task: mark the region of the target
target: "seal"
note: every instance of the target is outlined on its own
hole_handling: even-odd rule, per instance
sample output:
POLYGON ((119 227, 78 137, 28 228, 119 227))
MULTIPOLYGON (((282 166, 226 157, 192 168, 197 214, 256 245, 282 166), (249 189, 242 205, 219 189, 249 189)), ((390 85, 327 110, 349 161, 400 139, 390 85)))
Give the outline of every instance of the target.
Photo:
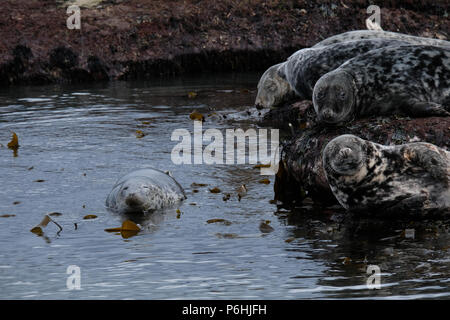
POLYGON ((157 169, 149 168, 134 171, 120 178, 116 183, 112 189, 106 200, 106 207, 111 211, 122 214, 142 214, 169 207, 174 206, 186 198, 184 191, 177 181, 168 174, 157 169))
POLYGON ((325 147, 322 154, 323 164, 327 180, 333 193, 341 205, 349 211, 360 212, 364 211, 378 214, 389 213, 409 213, 423 215, 429 213, 450 213, 450 152, 429 143, 417 142, 393 146, 385 146, 365 140, 353 135, 345 134, 332 139, 325 147))
POLYGON ((316 82, 313 92, 313 105, 319 121, 331 124, 347 122, 353 119, 371 115, 386 115, 398 113, 413 117, 434 116, 450 116, 446 108, 450 107, 450 48, 419 45, 409 45, 382 48, 373 50, 349 60, 336 69, 324 75, 316 82))
POLYGON ((408 45, 409 43, 404 41, 392 39, 371 39, 369 40, 360 40, 343 42, 323 47, 302 49, 290 56, 287 61, 279 66, 278 72, 280 77, 287 80, 289 84, 293 89, 298 97, 302 99, 311 100, 314 86, 318 79, 325 74, 337 68, 348 60, 371 50, 377 49, 389 46, 393 46, 408 45))
POLYGON ((271 67, 264 72, 259 81, 257 87, 258 90, 255 102, 256 109, 271 108, 275 108, 288 101, 296 95, 290 85, 285 78, 282 78, 278 73, 278 69, 285 63, 281 63, 271 67))
POLYGON ((317 43, 314 47, 320 47, 342 42, 349 41, 358 40, 379 38, 388 39, 395 39, 407 42, 417 44, 450 47, 450 41, 443 40, 431 38, 421 37, 409 35, 401 33, 392 32, 379 30, 356 30, 339 34, 325 39, 317 43))

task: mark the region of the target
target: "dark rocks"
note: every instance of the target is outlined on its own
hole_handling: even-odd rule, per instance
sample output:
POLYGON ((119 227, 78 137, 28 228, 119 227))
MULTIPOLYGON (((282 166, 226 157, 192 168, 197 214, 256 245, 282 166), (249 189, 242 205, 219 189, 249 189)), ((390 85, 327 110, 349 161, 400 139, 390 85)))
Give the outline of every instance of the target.
POLYGON ((312 126, 315 122, 316 117, 314 110, 312 106, 312 102, 308 100, 302 100, 304 101, 292 102, 287 102, 282 106, 278 108, 271 109, 266 113, 263 116, 259 121, 259 125, 272 126, 281 129, 290 131, 300 129, 304 129, 312 126))
POLYGON ((50 67, 54 67, 59 68, 63 70, 69 70, 72 68, 76 67, 78 64, 78 54, 74 53, 72 49, 62 46, 61 46, 54 49, 50 52, 49 63, 50 61, 50 67))
POLYGON ((90 75, 92 79, 92 81, 108 81, 109 79, 108 72, 109 68, 96 56, 89 56, 88 59, 88 67, 90 75))
POLYGON ((13 51, 14 63, 20 70, 19 72, 23 73, 27 67, 28 63, 33 56, 33 53, 32 53, 30 48, 26 46, 22 45, 17 45, 14 49, 13 51))
POLYGON ((271 50, 228 50, 218 51, 216 50, 186 53, 174 56, 170 59, 165 58, 151 59, 143 61, 129 61, 124 64, 125 68, 125 72, 120 75, 119 80, 140 79, 147 79, 152 77, 169 76, 184 74, 196 74, 210 72, 232 72, 257 71, 262 70, 276 59, 283 60, 292 52, 292 48, 279 51, 271 50))
MULTIPOLYGON (((217 1, 112 0, 104 1, 93 7, 81 6, 81 30, 70 30, 65 27, 67 1, 59 1, 56 5, 42 5, 42 1, 32 0, 2 0, 2 9, 9 14, 0 15, 0 84, 5 85, 28 83, 98 81, 106 81, 110 79, 145 79, 153 77, 203 72, 246 71, 264 70, 281 61, 300 48, 309 47, 328 36, 347 31, 365 28, 367 1, 358 0, 350 2, 308 1, 276 1, 272 2, 251 0, 246 2, 229 0, 217 1), (24 46, 16 53, 12 53, 18 44, 24 46), (26 46, 32 56, 23 51, 26 46), (98 57, 93 60, 88 57, 98 57)), ((382 10, 382 27, 386 30, 431 37, 450 38, 450 25, 446 16, 448 5, 446 0, 435 1, 431 0, 415 1, 409 0, 395 1, 385 0, 377 3, 382 10)), ((49 4, 53 1, 44 1, 49 4)))

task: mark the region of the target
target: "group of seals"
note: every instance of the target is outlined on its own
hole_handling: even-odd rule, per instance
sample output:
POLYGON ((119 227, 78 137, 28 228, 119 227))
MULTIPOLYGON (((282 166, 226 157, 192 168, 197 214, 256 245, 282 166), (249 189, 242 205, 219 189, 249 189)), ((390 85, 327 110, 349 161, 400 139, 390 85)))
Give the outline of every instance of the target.
POLYGON ((295 92, 299 99, 311 100, 314 86, 318 79, 327 73, 337 68, 348 60, 362 54, 372 50, 392 46, 407 45, 408 42, 395 39, 370 39, 366 40, 349 41, 333 44, 328 46, 308 48, 298 51, 289 57, 287 61, 278 67, 278 76, 286 80, 295 92))
POLYGON ((330 141, 326 146, 323 152, 323 164, 331 190, 341 205, 351 211, 373 211, 380 215, 406 211, 420 215, 424 215, 434 211, 441 211, 446 210, 450 214, 450 152, 429 143, 419 142, 393 146, 385 146, 361 139, 353 135, 341 135, 330 141))
MULTIPOLYGON (((383 31, 352 31, 325 39, 312 47, 297 51, 285 62, 274 66, 258 86, 258 95, 265 88, 263 84, 275 78, 277 83, 287 82, 299 99, 312 100, 319 125, 339 124, 346 125, 354 119, 375 116, 400 114, 412 117, 424 117, 431 116, 450 117, 450 41, 418 37, 383 31)), ((425 214, 429 212, 450 212, 450 152, 429 143, 411 143, 395 146, 385 146, 350 135, 341 135, 330 141, 322 151, 322 164, 327 181, 335 197, 343 207, 350 211, 387 213, 402 212, 425 214)), ((274 102, 284 100, 278 95, 277 99, 266 99, 266 106, 275 107, 274 102)), ((284 92, 273 90, 272 96, 289 92, 283 83, 284 92)))
MULTIPOLYGON (((412 116, 450 116, 450 80, 450 41, 417 37, 390 32, 369 30, 348 32, 321 41, 313 47, 297 51, 285 62, 269 68, 263 75, 259 83, 256 104, 258 108, 274 107, 289 100, 295 95, 304 99, 312 99, 319 120, 329 124, 345 123, 356 117, 371 115, 387 115, 400 112, 412 116)), ((344 208, 353 211, 377 211, 391 212, 407 210, 421 213, 444 210, 450 211, 450 153, 429 143, 413 143, 395 146, 385 146, 361 139, 352 135, 341 135, 330 141, 323 150, 323 167, 332 192, 344 208)), ((173 206, 186 199, 182 186, 167 173, 154 169, 141 169, 126 175, 117 181, 106 201, 106 207, 112 211, 124 214, 147 213, 173 206)))
POLYGON ((292 93, 298 94, 298 99, 311 99, 312 91, 316 81, 323 75, 333 70, 346 61, 368 51, 386 46, 406 44, 417 45, 432 45, 446 48, 450 48, 450 41, 414 36, 394 32, 367 30, 359 30, 344 33, 328 38, 318 43, 312 47, 299 50, 293 54, 285 61, 269 68, 263 75, 258 84, 258 90, 255 104, 257 108, 275 108, 292 98, 292 93))

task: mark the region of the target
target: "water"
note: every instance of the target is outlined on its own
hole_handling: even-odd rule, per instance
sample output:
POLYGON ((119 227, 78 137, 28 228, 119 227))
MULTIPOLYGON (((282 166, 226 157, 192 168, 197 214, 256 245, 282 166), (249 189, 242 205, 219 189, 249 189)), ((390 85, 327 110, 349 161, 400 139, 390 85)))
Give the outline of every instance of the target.
POLYGON ((207 116, 203 128, 256 128, 256 124, 244 112, 254 101, 258 74, 243 74, 132 83, 114 83, 106 85, 17 87, 0 91, 0 195, 0 215, 14 215, 0 218, 0 299, 239 299, 390 298, 446 298, 450 297, 449 262, 450 241, 447 221, 419 222, 336 221, 335 209, 318 212, 308 206, 291 211, 268 202, 273 198, 273 175, 269 185, 258 182, 263 178, 252 165, 174 165, 170 159, 171 150, 177 144, 169 139, 173 130, 183 127, 193 133, 193 123, 188 116, 194 109, 207 116), (120 226, 122 219, 108 212, 103 204, 116 179, 130 171, 148 166, 170 171, 185 189, 188 197, 178 215, 167 213, 162 221, 129 238, 103 230, 120 226), (372 291, 366 286, 368 265, 379 265, 381 289, 372 291), (66 284, 70 264, 81 269, 81 290, 69 290, 66 284), (41 237, 29 231, 49 212, 63 213, 52 217, 63 229, 50 222, 41 237), (11 140, 11 131, 18 133, 20 146, 16 155, 5 146, 11 140), (262 233, 258 227, 263 220, 269 220, 274 232, 262 233), (244 183, 249 192, 239 202, 235 192, 244 183), (208 219, 226 219, 232 224, 207 223, 208 219), (215 186, 223 192, 216 195, 208 191, 215 186), (97 214, 97 219, 83 220, 87 214, 97 214), (215 113, 228 115, 226 119, 207 115, 215 113), (135 130, 141 130, 146 136, 137 139, 135 130), (191 100, 186 94, 192 91, 199 95, 191 100), (231 193, 230 201, 222 200, 224 193, 231 193), (203 183, 209 186, 195 187, 191 183, 203 183))

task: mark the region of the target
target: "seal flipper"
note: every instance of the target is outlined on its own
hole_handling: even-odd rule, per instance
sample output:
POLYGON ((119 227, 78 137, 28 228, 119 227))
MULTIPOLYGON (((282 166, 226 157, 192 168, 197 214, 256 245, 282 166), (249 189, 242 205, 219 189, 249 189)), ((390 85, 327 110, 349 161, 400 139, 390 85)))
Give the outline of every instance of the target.
POLYGON ((429 195, 424 193, 424 194, 417 195, 406 198, 393 205, 389 207, 384 209, 385 213, 390 215, 395 214, 406 212, 410 214, 419 214, 423 213, 423 208, 427 208, 427 206, 430 202, 429 195))
POLYGON ((407 106, 408 108, 407 113, 412 115, 413 116, 421 117, 426 116, 450 116, 450 112, 446 111, 445 107, 442 105, 437 103, 431 102, 427 102, 412 100, 411 99, 409 103, 407 106))
POLYGON ((419 142, 414 144, 413 142, 414 148, 404 147, 402 151, 404 159, 413 164, 412 168, 413 167, 421 168, 425 172, 429 173, 433 178, 435 182, 442 182, 447 185, 450 185, 450 178, 448 174, 447 167, 444 159, 442 155, 437 151, 433 145, 427 143, 419 142))

